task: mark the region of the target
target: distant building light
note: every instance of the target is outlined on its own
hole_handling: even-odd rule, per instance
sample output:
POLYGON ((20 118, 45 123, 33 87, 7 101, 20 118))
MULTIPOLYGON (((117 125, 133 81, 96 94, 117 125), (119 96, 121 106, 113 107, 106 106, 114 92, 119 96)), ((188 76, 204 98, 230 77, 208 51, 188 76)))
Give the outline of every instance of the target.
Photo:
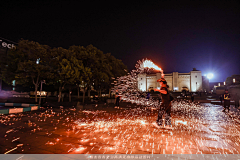
POLYGON ((218 86, 220 86, 220 83, 218 83, 218 86))
POLYGON ((233 78, 233 83, 235 83, 235 78, 233 78))
POLYGON ((174 90, 178 90, 178 87, 174 87, 174 90))
POLYGON ((226 82, 224 82, 224 85, 226 85, 226 82))

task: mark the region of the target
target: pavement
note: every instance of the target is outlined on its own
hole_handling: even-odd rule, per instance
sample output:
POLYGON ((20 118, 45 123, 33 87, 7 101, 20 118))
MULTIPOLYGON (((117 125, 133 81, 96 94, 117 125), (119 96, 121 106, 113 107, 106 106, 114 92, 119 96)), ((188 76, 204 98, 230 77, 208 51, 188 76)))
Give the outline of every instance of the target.
POLYGON ((62 107, 43 107, 36 111, 26 112, 0 116, 0 153, 3 154, 239 154, 240 150, 240 110, 231 105, 230 112, 222 112, 223 106, 209 103, 193 103, 186 101, 172 102, 172 120, 173 130, 161 129, 156 128, 151 124, 155 122, 158 114, 157 109, 153 107, 147 107, 127 102, 121 102, 119 109, 112 104, 90 104, 82 106, 62 107))

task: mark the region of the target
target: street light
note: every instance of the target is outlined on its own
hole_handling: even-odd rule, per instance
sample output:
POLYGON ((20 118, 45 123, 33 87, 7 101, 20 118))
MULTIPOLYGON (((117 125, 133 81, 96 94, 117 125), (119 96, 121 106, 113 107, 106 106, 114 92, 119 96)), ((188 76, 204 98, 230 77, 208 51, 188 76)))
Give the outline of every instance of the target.
POLYGON ((212 73, 208 73, 207 76, 208 79, 212 79, 214 75, 212 73))
POLYGON ((40 60, 40 59, 39 57, 36 61, 36 64, 39 64, 40 60))

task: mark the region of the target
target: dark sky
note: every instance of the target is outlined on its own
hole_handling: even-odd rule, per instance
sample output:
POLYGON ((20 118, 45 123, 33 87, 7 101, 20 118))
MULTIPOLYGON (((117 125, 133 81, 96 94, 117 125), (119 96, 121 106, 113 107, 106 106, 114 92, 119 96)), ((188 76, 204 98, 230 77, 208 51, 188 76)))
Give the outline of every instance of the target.
POLYGON ((69 1, 65 2, 48 0, 49 1, 9 1, 1 2, 0 9, 0 37, 14 41, 17 41, 22 38, 34 41, 54 47, 62 47, 67 48, 72 45, 80 45, 85 46, 92 44, 105 53, 111 52, 116 58, 120 59, 128 66, 129 70, 133 69, 138 60, 145 58, 151 59, 156 64, 166 72, 171 72, 175 71, 184 73, 188 73, 194 68, 201 70, 203 74, 210 72, 214 73, 214 78, 210 81, 225 81, 226 78, 234 74, 240 74, 240 1, 220 1, 201 3, 185 3, 177 1, 159 1, 153 2, 149 1, 145 2, 133 1, 69 1))

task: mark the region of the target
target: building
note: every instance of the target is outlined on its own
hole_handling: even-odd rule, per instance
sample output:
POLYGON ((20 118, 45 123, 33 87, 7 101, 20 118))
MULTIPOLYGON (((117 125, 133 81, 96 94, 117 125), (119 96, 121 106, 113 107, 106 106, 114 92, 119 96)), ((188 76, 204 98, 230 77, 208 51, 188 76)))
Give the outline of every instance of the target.
MULTIPOLYGON (((182 92, 183 90, 191 92, 209 92, 209 81, 204 75, 203 77, 201 71, 197 70, 195 69, 197 68, 193 68, 193 70, 191 72, 187 73, 181 73, 175 72, 167 74, 164 74, 164 78, 166 79, 167 83, 169 86, 169 90, 178 92, 182 92)), ((152 73, 150 74, 144 73, 138 75, 138 89, 142 91, 149 91, 154 89, 155 88, 160 88, 160 84, 157 81, 158 78, 159 80, 162 76, 161 77, 161 73, 152 73)))
MULTIPOLYGON (((6 39, 0 37, 0 64, 1 66, 0 71, 1 73, 1 68, 3 68, 3 64, 4 65, 6 64, 7 54, 8 50, 16 46, 16 43, 6 39)), ((6 82, 5 84, 0 78, 0 91, 2 90, 3 86, 7 86, 6 82)))
POLYGON ((240 94, 240 75, 232 75, 231 77, 227 77, 226 80, 227 81, 221 82, 214 82, 210 83, 210 90, 212 87, 213 93, 214 93, 219 95, 224 94, 226 88, 227 89, 228 89, 230 94, 235 95, 237 93, 239 96, 240 94))

